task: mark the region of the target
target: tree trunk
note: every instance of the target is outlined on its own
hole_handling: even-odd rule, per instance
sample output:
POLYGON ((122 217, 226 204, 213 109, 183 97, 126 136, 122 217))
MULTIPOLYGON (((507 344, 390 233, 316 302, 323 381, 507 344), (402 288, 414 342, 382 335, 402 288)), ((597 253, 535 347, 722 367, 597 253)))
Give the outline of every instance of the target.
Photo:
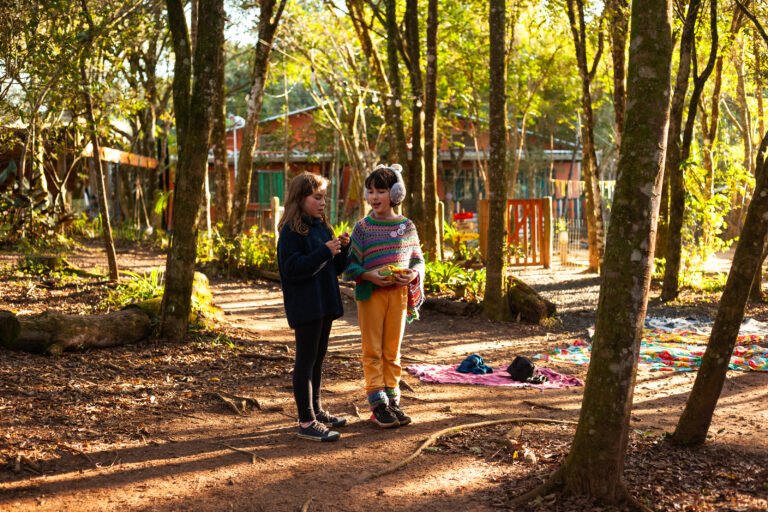
POLYGON ((567 8, 579 71, 581 79, 581 100, 584 117, 584 123, 582 127, 582 172, 585 185, 586 212, 588 229, 589 271, 597 272, 600 268, 604 250, 604 227, 597 161, 594 134, 594 119, 592 106, 591 87, 601 55, 603 47, 603 40, 602 29, 598 32, 598 46, 591 70, 588 66, 587 57, 586 28, 583 0, 567 0, 567 8))
POLYGON ((673 435, 673 441, 682 445, 699 445, 705 442, 714 411, 721 392, 742 320, 749 291, 757 269, 762 260, 762 254, 768 232, 768 166, 765 161, 768 148, 768 133, 763 139, 758 153, 756 187, 749 206, 744 226, 741 233, 724 291, 720 300, 718 310, 707 347, 691 393, 673 435))
MULTIPOLYGON (((694 77, 694 88, 691 95, 686 122, 683 132, 682 145, 680 152, 680 159, 675 167, 671 168, 670 185, 670 215, 666 264, 661 296, 662 301, 668 301, 676 298, 679 292, 679 274, 681 266, 682 240, 682 229, 684 220, 685 202, 685 194, 684 169, 682 164, 689 159, 693 137, 693 132, 698 103, 705 84, 713 69, 716 58, 718 41, 717 30, 717 2, 710 2, 710 22, 712 38, 709 60, 701 75, 694 77)), ((692 43, 693 53, 695 53, 695 38, 692 43)))
POLYGON ((213 124, 211 136, 211 145, 213 146, 214 166, 213 170, 215 187, 215 209, 217 222, 227 223, 230 218, 232 206, 232 195, 229 172, 227 148, 226 119, 225 59, 224 50, 224 44, 220 49, 218 64, 216 71, 216 83, 215 100, 213 104, 213 124))
POLYGON ((242 134, 242 144, 238 160, 238 174, 236 178, 231 215, 229 223, 229 235, 234 238, 243 232, 251 184, 252 169, 258 133, 259 118, 262 108, 264 88, 266 81, 272 44, 287 0, 261 0, 260 5, 260 14, 258 26, 258 41, 256 45, 253 69, 253 81, 248 98, 246 122, 242 134))
POLYGON ((487 190, 489 198, 489 211, 486 288, 483 304, 486 313, 491 319, 502 320, 509 318, 508 303, 506 299, 507 275, 505 250, 507 233, 506 190, 505 168, 506 160, 506 77, 505 46, 506 0, 490 0, 489 4, 490 54, 489 58, 490 76, 489 109, 489 186, 487 190))
POLYGON ((88 52, 84 51, 80 59, 80 74, 83 86, 82 92, 86 107, 86 111, 94 160, 96 164, 97 182, 97 194, 105 246, 108 263, 110 281, 117 282, 119 278, 115 247, 112 232, 103 167, 92 98, 90 81, 86 68, 86 61, 88 52))
POLYGON ((51 311, 47 311, 39 315, 17 316, 7 311, 0 311, 0 344, 7 349, 38 353, 59 354, 66 350, 82 350, 92 348, 102 348, 123 345, 141 341, 149 336, 152 328, 150 315, 140 307, 134 306, 122 310, 100 315, 69 315, 51 311))
POLYGON ((437 133, 437 107, 438 11, 438 0, 429 0, 428 5, 427 32, 427 39, 425 103, 425 115, 424 130, 425 134, 424 159, 425 164, 424 181, 424 229, 421 237, 427 257, 432 261, 442 261, 442 248, 439 225, 442 221, 438 216, 437 174, 438 166, 439 145, 437 133))
MULTIPOLYGON (((402 115, 402 83, 399 70, 398 47, 399 34, 397 20, 397 0, 385 0, 386 11, 387 61, 391 96, 386 99, 391 105, 395 123, 393 127, 396 142, 395 153, 397 161, 406 169, 408 168, 407 144, 405 134, 405 130, 402 115)), ((410 212, 412 207, 411 194, 407 193, 403 206, 406 212, 410 212)))
MULTIPOLYGON (((389 128, 387 134, 390 150, 393 155, 398 155, 398 148, 395 130, 396 124, 392 102, 386 100, 390 93, 390 85, 387 77, 387 73, 381 60, 376 46, 373 42, 369 25, 365 22, 363 0, 346 0, 347 8, 363 52, 368 60, 369 67, 373 74, 380 90, 385 93, 385 97, 381 99, 386 122, 389 128)), ((399 159, 404 165, 405 160, 399 159)), ((402 152, 405 154, 405 147, 402 152)))
POLYGON ((407 42, 407 47, 411 88, 412 104, 411 156, 410 165, 403 165, 407 172, 405 178, 410 204, 407 213, 413 222, 423 230, 425 221, 424 208, 424 121, 423 117, 424 91, 421 68, 419 23, 418 14, 418 0, 406 0, 405 25, 405 38, 407 42))
POLYGON ((616 133, 616 143, 620 148, 621 142, 621 131, 623 126, 626 107, 626 51, 629 16, 629 0, 611 0, 609 4, 609 13, 608 18, 610 25, 609 31, 611 44, 611 50, 613 69, 613 90, 614 118, 616 133))
MULTIPOLYGON (((183 339, 187 333, 196 255, 199 214, 208 156, 208 143, 210 134, 217 64, 223 39, 224 16, 222 0, 200 0, 198 23, 198 42, 194 57, 194 77, 191 96, 186 98, 176 96, 176 92, 191 89, 176 83, 181 81, 189 83, 193 78, 187 66, 185 74, 174 75, 174 102, 176 110, 177 132, 181 134, 177 178, 174 195, 174 212, 172 236, 166 264, 166 283, 163 297, 160 332, 162 337, 175 341, 183 339)), ((174 49, 190 45, 180 0, 167 0, 174 49)), ((182 56, 176 54, 177 60, 182 56)))
POLYGON ((568 490, 577 494, 588 494, 604 502, 614 504, 626 497, 622 476, 628 437, 631 406, 642 329, 646 312, 663 169, 669 111, 670 67, 674 44, 671 29, 671 0, 633 2, 631 36, 633 45, 629 60, 627 108, 618 167, 618 176, 608 236, 593 346, 579 422, 573 443, 561 475, 568 490))
MULTIPOLYGON (((670 204, 672 180, 682 179, 681 162, 681 139, 683 117, 691 67, 696 22, 701 4, 701 0, 691 0, 688 6, 680 41, 680 54, 670 112, 670 119, 667 139, 668 143, 665 166, 664 181, 664 186, 662 194, 662 204, 660 208, 659 230, 657 234, 657 257, 666 257, 669 243, 669 227, 672 205, 670 204)), ((679 188, 680 184, 676 182, 675 187, 679 188)), ((676 203, 675 208, 680 208, 676 203)))

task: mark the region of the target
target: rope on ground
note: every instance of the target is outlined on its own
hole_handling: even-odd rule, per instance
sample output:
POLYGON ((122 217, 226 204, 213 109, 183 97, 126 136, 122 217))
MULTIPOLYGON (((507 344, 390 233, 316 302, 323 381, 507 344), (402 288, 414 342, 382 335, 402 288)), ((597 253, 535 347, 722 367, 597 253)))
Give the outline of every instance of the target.
POLYGON ((472 429, 511 423, 549 423, 554 424, 577 425, 577 422, 566 420, 558 420, 543 418, 525 418, 510 418, 498 420, 493 420, 455 426, 444 429, 433 434, 416 449, 411 455, 399 462, 390 465, 384 469, 366 476, 363 480, 367 481, 372 480, 393 472, 406 465, 419 456, 422 451, 432 445, 441 437, 447 434, 472 429))

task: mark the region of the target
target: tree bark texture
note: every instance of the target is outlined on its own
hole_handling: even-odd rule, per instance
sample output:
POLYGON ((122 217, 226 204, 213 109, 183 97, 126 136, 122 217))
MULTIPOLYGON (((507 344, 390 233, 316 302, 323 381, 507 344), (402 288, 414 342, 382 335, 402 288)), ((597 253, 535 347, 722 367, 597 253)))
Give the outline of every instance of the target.
MULTIPOLYGON (((220 55, 219 47, 223 44, 224 13, 222 0, 200 0, 198 23, 198 41, 194 57, 194 81, 188 66, 184 75, 174 75, 174 103, 176 111, 177 132, 185 134, 179 142, 182 151, 179 156, 174 197, 174 214, 171 240, 167 258, 165 291, 163 297, 160 333, 162 337, 175 341, 183 339, 187 332, 196 257, 198 222, 208 158, 208 144, 210 135, 216 76, 217 62, 220 55), (176 92, 191 90, 191 97, 177 99, 176 92), (177 86, 177 81, 194 82, 192 88, 177 86)), ((178 16, 182 8, 180 0, 167 0, 170 21, 184 25, 171 28, 175 48, 187 48, 188 44, 186 21, 178 16), (178 37, 187 41, 176 41, 178 37)))
POLYGON ((260 5, 260 15, 258 25, 258 40, 256 44, 253 71, 253 80, 248 97, 246 121, 242 134, 242 144, 238 158, 238 174, 236 178, 233 199, 231 216, 228 224, 230 231, 229 235, 233 238, 242 233, 244 228, 251 184, 253 161, 258 136, 259 120, 263 102, 264 88, 266 81, 272 44, 287 0, 261 0, 260 5))
POLYGON ((491 319, 502 320, 508 318, 508 302, 506 298, 507 279, 506 258, 507 219, 505 170, 506 166, 506 77, 505 46, 506 0, 489 0, 490 56, 489 133, 489 179, 490 185, 488 189, 489 203, 489 213, 486 288, 483 304, 486 313, 491 319))
POLYGON ((230 218, 232 206, 232 194, 228 162, 226 124, 226 97, 225 74, 226 61, 224 51, 224 45, 220 46, 216 74, 216 81, 215 100, 213 104, 213 125, 211 135, 211 143, 213 147, 214 165, 215 201, 216 221, 221 222, 227 222, 230 218))
POLYGON ((562 475, 567 489, 576 494, 588 494, 604 502, 615 503, 626 496, 622 477, 628 437, 631 406, 642 329, 646 311, 665 154, 670 93, 671 58, 674 45, 671 24, 671 0, 650 0, 632 5, 627 108, 618 167, 618 175, 608 236, 592 352, 578 427, 562 475))
MULTIPOLYGON (((668 301, 676 298, 679 292, 679 275, 681 267, 682 245, 682 229, 684 221, 685 207, 685 200, 684 163, 689 159, 693 137, 694 124, 700 98, 706 82, 711 74, 715 64, 718 43, 717 28, 717 2, 710 2, 710 13, 711 45, 709 57, 707 64, 699 77, 694 75, 694 86, 691 96, 685 125, 682 136, 682 143, 678 165, 670 170, 670 196, 669 225, 665 273, 662 285, 661 300, 668 301)), ((692 47, 695 53, 695 38, 692 47)))
MULTIPOLYGON (((397 0, 385 0, 386 9, 387 61, 391 96, 386 100, 391 105, 395 123, 393 127, 396 143, 395 154, 398 162, 406 169, 408 168, 408 161, 406 137, 402 114, 402 82, 399 69, 398 48, 399 33, 397 19, 397 0)), ((406 195, 403 205, 406 212, 410 212, 412 206, 411 193, 406 195)))
POLYGON ((602 52, 603 46, 602 28, 599 29, 598 40, 598 47, 590 70, 587 60, 587 35, 583 0, 566 0, 567 8, 581 82, 581 99, 584 121, 582 128, 582 173, 585 184, 586 212, 588 231, 589 271, 597 272, 600 268, 604 250, 604 224, 601 197, 599 186, 599 173, 596 154, 594 134, 594 119, 592 106, 591 87, 602 52))
POLYGON ((680 445, 699 445, 705 442, 714 411, 721 392, 744 313, 749 291, 758 266, 760 265, 768 231, 768 166, 765 161, 768 148, 768 133, 763 139, 758 152, 756 186, 736 249, 726 285, 722 295, 709 341, 692 390, 674 433, 673 440, 680 445))
POLYGON ((0 344, 8 349, 39 353, 59 354, 66 350, 81 350, 91 348, 102 348, 123 345, 141 341, 149 336, 152 328, 150 315, 139 307, 131 307, 102 315, 69 315, 51 311, 29 316, 17 316, 7 311, 0 311, 0 344))
POLYGON ((438 217, 438 210, 437 179, 439 146, 437 130, 437 111, 438 37, 438 0, 428 0, 426 67, 425 102, 424 110, 425 114, 424 130, 425 134, 424 155, 424 227, 421 238, 423 243, 426 255, 432 261, 442 261, 442 247, 439 224, 444 220, 438 217))
POLYGON ((407 214, 423 232, 425 219, 424 214, 424 120, 424 88, 421 67, 418 0, 406 0, 405 25, 405 38, 407 42, 408 68, 410 78, 412 103, 411 154, 409 165, 403 165, 407 172, 405 179, 410 199, 410 203, 407 214))
MULTIPOLYGON (((661 214, 659 222, 659 230, 657 234, 657 256, 666 258, 669 239, 669 220, 671 208, 670 199, 673 180, 682 180, 682 172, 680 168, 682 160, 681 151, 681 137, 685 102, 688 88, 691 66, 696 23, 702 0, 691 0, 688 6, 680 41, 679 61, 670 111, 670 118, 668 132, 668 144, 665 164, 664 187, 662 198, 661 214)), ((676 190, 683 185, 675 183, 676 190)), ((679 208, 679 204, 674 207, 679 208)))
POLYGON ((621 142, 621 132, 624 122, 626 106, 626 50, 629 20, 629 0, 611 0, 608 5, 609 11, 608 19, 610 24, 609 32, 610 36, 613 71, 613 87, 614 118, 617 137, 615 142, 620 148, 621 142))

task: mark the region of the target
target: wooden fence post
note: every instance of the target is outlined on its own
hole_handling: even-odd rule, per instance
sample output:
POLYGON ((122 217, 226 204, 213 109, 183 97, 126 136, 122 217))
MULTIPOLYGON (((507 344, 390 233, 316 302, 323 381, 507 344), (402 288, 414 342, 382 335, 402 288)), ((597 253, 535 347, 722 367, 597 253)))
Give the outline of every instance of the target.
POLYGON ((552 247, 552 197, 546 197, 542 199, 543 220, 542 253, 541 257, 543 266, 545 269, 549 269, 551 265, 552 247))

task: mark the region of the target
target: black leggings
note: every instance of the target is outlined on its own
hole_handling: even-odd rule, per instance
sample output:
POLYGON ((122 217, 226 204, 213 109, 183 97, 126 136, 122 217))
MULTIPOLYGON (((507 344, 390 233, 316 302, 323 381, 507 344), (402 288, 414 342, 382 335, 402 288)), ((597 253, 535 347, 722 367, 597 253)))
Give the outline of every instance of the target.
POLYGON ((315 413, 322 410, 320 392, 323 362, 327 351, 329 336, 333 319, 327 316, 326 318, 300 325, 294 329, 296 342, 296 354, 293 377, 293 390, 298 410, 299 422, 309 422, 315 420, 315 413))

